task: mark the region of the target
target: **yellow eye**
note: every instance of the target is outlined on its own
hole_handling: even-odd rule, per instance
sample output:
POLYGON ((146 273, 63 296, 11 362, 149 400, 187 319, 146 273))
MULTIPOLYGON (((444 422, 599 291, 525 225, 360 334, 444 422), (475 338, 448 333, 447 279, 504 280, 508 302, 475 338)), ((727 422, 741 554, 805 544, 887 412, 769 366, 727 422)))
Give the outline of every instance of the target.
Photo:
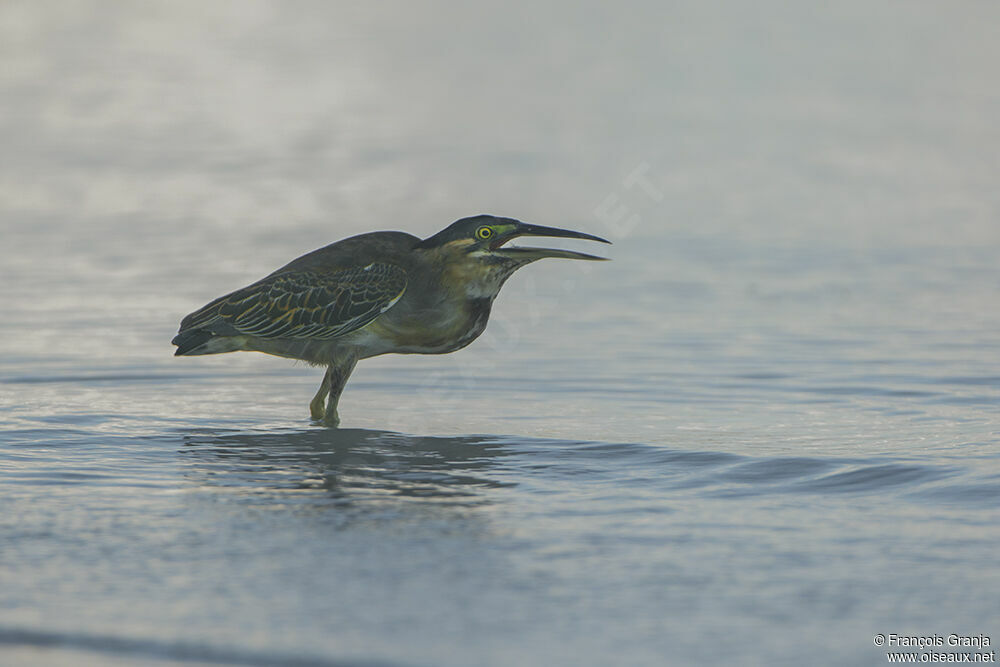
POLYGON ((485 226, 476 229, 476 237, 482 240, 490 239, 494 234, 494 230, 492 228, 485 226))

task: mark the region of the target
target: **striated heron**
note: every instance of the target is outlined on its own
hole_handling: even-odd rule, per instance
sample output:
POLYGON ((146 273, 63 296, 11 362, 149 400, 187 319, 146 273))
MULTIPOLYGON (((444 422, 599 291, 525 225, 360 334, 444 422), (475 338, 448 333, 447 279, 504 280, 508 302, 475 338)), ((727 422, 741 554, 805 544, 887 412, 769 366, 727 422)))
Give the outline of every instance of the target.
POLYGON ((185 317, 173 342, 178 356, 213 354, 242 350, 257 351, 328 366, 320 388, 310 404, 312 418, 338 424, 337 403, 357 360, 388 353, 444 354, 463 348, 479 336, 486 327, 493 301, 506 280, 520 267, 546 257, 592 260, 606 259, 569 250, 503 246, 507 241, 520 236, 566 237, 610 243, 605 239, 584 233, 523 223, 514 219, 480 215, 459 220, 425 240, 403 232, 371 232, 348 238, 301 256, 261 280, 219 298, 185 317))

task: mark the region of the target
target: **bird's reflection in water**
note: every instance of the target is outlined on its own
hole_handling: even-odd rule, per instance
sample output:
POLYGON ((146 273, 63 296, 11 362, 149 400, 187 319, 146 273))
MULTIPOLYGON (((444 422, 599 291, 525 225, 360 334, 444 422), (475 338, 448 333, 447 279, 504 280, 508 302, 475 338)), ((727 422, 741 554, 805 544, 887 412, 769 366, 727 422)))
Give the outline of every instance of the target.
POLYGON ((254 496, 279 494, 285 501, 330 502, 349 504, 392 497, 455 505, 473 505, 485 502, 484 490, 506 485, 489 474, 496 458, 507 455, 504 445, 490 438, 473 436, 439 437, 414 436, 391 432, 359 429, 317 429, 302 431, 257 433, 245 432, 186 434, 181 454, 187 465, 186 476, 201 487, 222 488, 254 496))

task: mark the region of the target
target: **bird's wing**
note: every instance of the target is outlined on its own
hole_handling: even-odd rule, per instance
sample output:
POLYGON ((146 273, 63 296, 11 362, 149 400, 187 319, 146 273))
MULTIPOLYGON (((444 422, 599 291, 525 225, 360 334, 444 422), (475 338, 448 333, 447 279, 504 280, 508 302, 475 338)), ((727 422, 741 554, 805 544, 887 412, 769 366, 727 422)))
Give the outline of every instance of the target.
MULTIPOLYGON (((341 336, 365 326, 396 303, 407 289, 407 275, 401 267, 385 263, 371 263, 365 266, 347 269, 331 273, 297 272, 278 274, 229 295, 214 303, 214 313, 205 313, 213 321, 221 320, 241 334, 267 338, 306 338, 326 340, 341 336)), ((200 326, 194 320, 189 326, 200 326)))

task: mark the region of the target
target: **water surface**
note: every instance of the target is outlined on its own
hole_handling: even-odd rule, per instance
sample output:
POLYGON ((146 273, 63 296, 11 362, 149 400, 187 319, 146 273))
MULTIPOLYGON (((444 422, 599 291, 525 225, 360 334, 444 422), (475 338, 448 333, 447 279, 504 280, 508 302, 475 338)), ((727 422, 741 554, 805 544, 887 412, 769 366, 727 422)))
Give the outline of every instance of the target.
POLYGON ((50 6, 8 1, 0 11, 3 160, 0 164, 0 300, 0 656, 5 664, 480 665, 885 664, 874 634, 998 634, 1000 467, 1000 232, 997 10, 988 4, 844 4, 821 10, 775 3, 614 7, 551 4, 525 13, 507 5, 368 8, 312 3, 174 4, 158 9, 99 2, 50 6), (307 419, 320 370, 253 353, 174 359, 169 342, 182 315, 320 245, 364 230, 402 229, 425 237, 459 217, 484 211, 609 236, 611 263, 546 262, 525 268, 504 287, 485 336, 453 356, 388 356, 360 363, 341 402, 343 429, 318 428, 307 419))

